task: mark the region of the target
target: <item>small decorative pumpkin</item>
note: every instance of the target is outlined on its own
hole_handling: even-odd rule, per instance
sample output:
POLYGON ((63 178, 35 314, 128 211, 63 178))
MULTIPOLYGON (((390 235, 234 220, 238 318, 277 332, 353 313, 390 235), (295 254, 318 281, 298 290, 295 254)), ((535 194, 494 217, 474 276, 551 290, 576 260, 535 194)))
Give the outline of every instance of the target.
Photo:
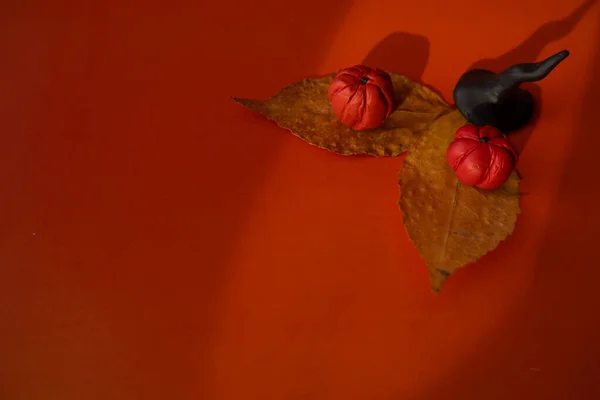
POLYGON ((379 127, 389 116, 393 109, 393 87, 390 75, 382 70, 361 65, 357 65, 340 71, 328 87, 328 97, 337 119, 345 125, 355 130, 369 130, 379 127))
POLYGON ((450 166, 454 170, 459 181, 466 186, 473 186, 487 190, 495 189, 503 185, 509 178, 518 160, 517 152, 503 134, 497 129, 489 125, 481 127, 471 124, 467 124, 458 129, 452 142, 447 149, 447 160, 450 166))

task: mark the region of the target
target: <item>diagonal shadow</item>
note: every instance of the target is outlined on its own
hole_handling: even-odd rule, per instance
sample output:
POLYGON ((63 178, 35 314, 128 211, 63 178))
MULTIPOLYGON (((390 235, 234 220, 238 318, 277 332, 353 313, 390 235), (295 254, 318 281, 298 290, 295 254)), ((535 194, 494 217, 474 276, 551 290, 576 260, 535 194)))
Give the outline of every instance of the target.
MULTIPOLYGON (((424 83, 422 78, 428 63, 430 48, 430 43, 428 38, 424 36, 407 32, 394 32, 383 39, 374 46, 363 60, 362 64, 402 75, 410 79, 427 87, 442 97, 442 94, 435 88, 424 83)), ((395 102, 401 102, 403 97, 395 97, 395 102)))
POLYGON ((369 52, 363 61, 363 64, 371 67, 375 67, 403 75, 413 80, 421 83, 422 77, 428 63, 430 43, 428 39, 421 35, 404 32, 394 32, 386 37, 374 46, 369 52), (410 53, 410 57, 405 56, 410 53))
MULTIPOLYGON (((594 74, 588 78, 578 123, 572 129, 573 136, 559 181, 560 190, 549 212, 549 224, 544 233, 535 262, 535 280, 511 315, 500 324, 485 344, 475 349, 470 357, 454 367, 447 376, 424 390, 417 398, 423 399, 447 398, 477 399, 504 398, 518 393, 518 398, 587 399, 600 398, 600 390, 597 384, 599 371, 600 347, 598 343, 600 298, 597 294, 600 271, 597 252, 597 238, 600 234, 600 212, 597 205, 600 201, 600 192, 594 183, 597 179, 597 149, 600 145, 600 137, 592 127, 597 125, 597 111, 600 106, 600 52, 596 52, 592 61, 594 74)), ((600 40, 600 29, 597 28, 598 40, 600 40)))
MULTIPOLYGON (((501 72, 512 65, 525 62, 533 62, 538 61, 544 49, 548 44, 562 39, 572 32, 577 25, 598 0, 587 0, 566 17, 562 19, 546 23, 537 29, 532 35, 519 45, 506 53, 494 59, 484 59, 476 62, 468 69, 483 69, 495 72, 501 72)), ((510 134, 510 139, 520 155, 523 152, 539 119, 542 105, 541 87, 537 84, 531 83, 521 84, 521 88, 530 92, 533 96, 536 102, 534 114, 529 124, 517 131, 510 134)))
MULTIPOLYGON (((595 399, 600 396, 597 380, 599 371, 600 347, 597 342, 600 319, 598 315, 600 300, 597 294, 600 271, 597 252, 597 238, 600 234, 600 212, 597 205, 600 201, 600 192, 591 182, 595 182, 597 174, 597 149, 600 144, 600 138, 590 126, 594 126, 600 101, 596 93, 600 90, 600 72, 589 78, 578 125, 573 127, 574 136, 560 181, 561 190, 548 215, 552 216, 543 237, 535 264, 535 281, 508 320, 503 322, 484 346, 477 348, 467 362, 456 366, 452 373, 422 394, 423 399, 438 398, 439 392, 450 398, 476 399, 489 398, 492 392, 499 399, 511 392, 520 394, 524 398, 595 399)), ((595 68, 590 71, 600 71, 600 52, 594 58, 595 68)))

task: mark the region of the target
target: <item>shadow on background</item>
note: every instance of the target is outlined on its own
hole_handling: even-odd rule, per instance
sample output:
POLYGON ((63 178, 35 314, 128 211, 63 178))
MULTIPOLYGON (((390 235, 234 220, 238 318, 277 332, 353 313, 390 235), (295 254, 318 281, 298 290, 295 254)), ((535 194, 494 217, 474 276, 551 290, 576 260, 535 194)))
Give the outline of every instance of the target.
POLYGON ((404 32, 396 32, 389 35, 378 43, 368 54, 363 61, 363 64, 375 68, 380 68, 387 71, 404 75, 413 80, 418 82, 422 82, 422 76, 428 63, 430 45, 428 40, 425 36, 404 32))
POLYGON ((229 99, 233 92, 259 97, 317 69, 352 1, 287 3, 274 0, 260 0, 250 3, 180 1, 171 8, 156 0, 145 1, 142 7, 134 1, 104 2, 100 0, 64 5, 15 6, 2 13, 3 26, 0 49, 7 60, 0 65, 0 76, 11 77, 3 82, 0 170, 4 186, 12 188, 0 198, 2 226, 0 291, 3 295, 0 309, 16 305, 15 312, 4 318, 3 363, 16 372, 0 391, 8 398, 118 398, 124 393, 146 399, 184 398, 199 391, 197 398, 209 398, 215 382, 213 348, 223 308, 222 296, 235 266, 231 259, 276 152, 280 136, 268 135, 269 124, 255 120, 229 99))
MULTIPOLYGON (((539 398, 540 393, 550 393, 548 385, 552 386, 553 399, 600 399, 600 388, 597 383, 600 355, 600 297, 597 292, 600 281, 600 258, 597 251, 600 234, 600 190, 597 185, 598 177, 598 150, 600 146, 600 136, 597 129, 600 104, 600 51, 598 50, 588 71, 595 71, 595 76, 590 76, 578 124, 572 131, 576 137, 572 140, 570 153, 565 160, 556 201, 549 213, 550 218, 535 263, 534 281, 511 318, 499 326, 484 348, 477 348, 466 364, 459 366, 442 381, 424 393, 422 399, 432 399, 440 397, 473 399, 486 398, 501 398, 509 392, 518 398, 539 398)), ((540 29, 539 38, 551 38, 568 33, 572 28, 559 23, 551 23, 540 29), (552 35, 546 26, 557 26, 559 33, 552 35)), ((531 51, 539 51, 539 46, 528 45, 531 51)), ((525 57, 524 53, 514 52, 519 57, 525 57)))
MULTIPOLYGON (((202 358, 200 374, 206 381, 199 385, 205 389, 205 398, 217 398, 227 385, 222 376, 215 376, 215 359, 211 356, 215 339, 219 334, 219 320, 224 317, 223 296, 228 296, 223 290, 231 273, 231 257, 238 243, 246 218, 253 213, 253 204, 277 153, 277 148, 286 136, 280 128, 263 117, 240 106, 231 100, 231 96, 255 98, 267 98, 289 84, 314 73, 323 59, 337 29, 353 2, 349 0, 330 2, 311 0, 301 3, 290 3, 273 0, 262 0, 246 4, 243 11, 237 3, 235 12, 241 24, 232 23, 230 15, 212 17, 216 25, 214 35, 218 37, 223 21, 238 32, 231 35, 236 39, 231 43, 215 43, 213 56, 217 61, 222 53, 226 57, 219 60, 222 75, 233 77, 221 91, 227 93, 223 99, 227 104, 220 107, 212 121, 214 135, 205 135, 203 149, 227 149, 225 159, 229 167, 218 169, 215 177, 212 166, 204 172, 212 182, 210 198, 201 200, 212 204, 205 212, 212 223, 204 228, 211 236, 210 243, 206 243, 204 259, 205 289, 211 294, 196 304, 205 309, 203 319, 207 333, 193 354, 207 356, 202 358), (214 210, 218 211, 218 216, 212 217, 214 210), (226 128, 221 124, 228 120, 226 128), (219 132, 231 132, 224 136, 219 132)), ((206 74, 211 76, 213 67, 208 64, 206 74)), ((214 159, 222 163, 224 153, 214 159)), ((231 6, 223 4, 224 10, 231 6)), ((197 288, 197 282, 190 285, 197 288)))
MULTIPOLYGON (((468 69, 483 69, 495 72, 501 72, 512 65, 520 63, 540 61, 543 49, 550 43, 560 40, 570 33, 598 0, 589 0, 573 11, 570 15, 563 19, 546 23, 536 30, 531 36, 518 46, 501 56, 494 59, 484 59, 476 62, 468 69)), ((508 136, 520 155, 523 152, 539 119, 542 105, 541 90, 540 85, 533 83, 525 83, 520 86, 531 93, 536 101, 536 105, 532 119, 529 124, 517 131, 508 136)), ((546 79, 552 79, 552 72, 551 74, 546 79)))

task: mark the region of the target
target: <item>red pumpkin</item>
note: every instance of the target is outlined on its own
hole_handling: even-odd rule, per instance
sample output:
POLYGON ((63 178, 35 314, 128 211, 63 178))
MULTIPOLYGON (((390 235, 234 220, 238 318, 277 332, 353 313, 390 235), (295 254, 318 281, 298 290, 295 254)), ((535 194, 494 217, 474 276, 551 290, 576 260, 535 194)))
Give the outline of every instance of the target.
POLYGON ((497 129, 491 126, 480 127, 472 124, 468 124, 458 129, 453 142, 449 146, 447 152, 447 159, 450 167, 454 169, 458 179, 462 184, 488 190, 500 187, 507 181, 518 160, 517 152, 503 134, 497 129))
POLYGON ((378 127, 388 118, 393 109, 393 87, 390 75, 382 70, 361 65, 340 70, 329 86, 328 91, 328 96, 337 119, 347 126, 355 130, 370 130, 378 127))

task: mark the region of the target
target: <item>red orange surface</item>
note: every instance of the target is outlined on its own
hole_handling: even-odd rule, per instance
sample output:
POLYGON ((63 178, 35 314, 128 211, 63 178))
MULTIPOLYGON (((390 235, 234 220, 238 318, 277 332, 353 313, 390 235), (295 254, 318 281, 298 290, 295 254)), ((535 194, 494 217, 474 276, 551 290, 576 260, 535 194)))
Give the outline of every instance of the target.
POLYGON ((582 2, 527 0, 491 2, 469 0, 205 1, 30 1, 3 1, 0 14, 0 312, 0 399, 78 399, 594 399, 600 396, 596 379, 600 373, 599 256, 600 220, 598 178, 600 62, 600 7, 596 4, 565 20, 582 2), (426 268, 406 235, 396 203, 399 193, 396 177, 403 160, 336 156, 305 143, 232 102, 230 96, 265 98, 293 81, 363 62, 428 82, 451 101, 451 89, 461 73, 479 61, 498 69, 511 63, 538 60, 565 48, 573 54, 540 85, 542 114, 533 131, 516 139, 524 146, 519 165, 523 180, 522 212, 513 235, 495 251, 452 277, 439 295, 430 292, 426 268))

